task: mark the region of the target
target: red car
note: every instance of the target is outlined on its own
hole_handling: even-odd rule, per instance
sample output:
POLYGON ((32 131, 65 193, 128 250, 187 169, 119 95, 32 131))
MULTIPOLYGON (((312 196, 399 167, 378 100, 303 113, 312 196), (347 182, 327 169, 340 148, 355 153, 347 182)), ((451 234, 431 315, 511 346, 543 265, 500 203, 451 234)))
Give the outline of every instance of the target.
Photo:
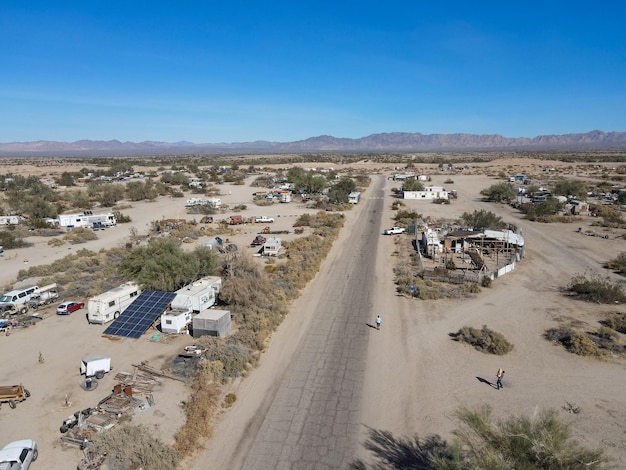
POLYGON ((80 302, 68 301, 69 302, 64 302, 58 305, 56 312, 59 315, 67 315, 77 310, 84 308, 85 305, 84 302, 80 302))

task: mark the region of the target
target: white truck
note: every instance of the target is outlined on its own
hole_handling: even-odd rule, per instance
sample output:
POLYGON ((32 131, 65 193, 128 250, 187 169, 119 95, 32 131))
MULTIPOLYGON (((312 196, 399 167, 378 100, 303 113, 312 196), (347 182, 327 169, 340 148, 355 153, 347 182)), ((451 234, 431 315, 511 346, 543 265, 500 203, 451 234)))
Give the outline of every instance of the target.
POLYGON ((136 298, 141 292, 139 285, 133 282, 128 282, 99 295, 89 299, 87 303, 87 318, 89 323, 104 324, 109 322, 117 318, 136 298))
POLYGON ((267 216, 263 215, 265 216, 261 216, 255 217, 255 223, 272 223, 274 222, 274 218, 267 216))
POLYGON ((107 373, 112 369, 111 364, 111 358, 107 356, 92 356, 81 359, 80 370, 81 375, 85 375, 86 378, 93 377, 95 376, 98 379, 102 379, 106 373, 107 373))
POLYGON ((201 311, 211 307, 215 304, 222 285, 222 279, 218 276, 208 276, 190 284, 176 291, 176 296, 173 300, 171 305, 173 309, 188 309, 195 313, 199 313, 201 311))
POLYGON ((391 235, 405 233, 406 231, 406 229, 401 227, 394 226, 394 227, 385 230, 384 233, 386 235, 391 235))
POLYGON ((54 301, 59 298, 56 282, 51 284, 47 285, 40 288, 32 294, 30 299, 27 304, 30 308, 35 309, 39 307, 44 305, 48 305, 54 301))

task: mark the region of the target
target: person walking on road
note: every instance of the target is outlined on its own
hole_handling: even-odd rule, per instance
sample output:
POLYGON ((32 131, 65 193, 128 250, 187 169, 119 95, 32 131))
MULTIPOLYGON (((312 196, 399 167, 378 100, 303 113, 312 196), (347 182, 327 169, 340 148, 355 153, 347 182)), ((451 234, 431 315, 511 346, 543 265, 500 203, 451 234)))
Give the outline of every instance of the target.
POLYGON ((376 319, 375 323, 376 321, 376 327, 378 331, 380 328, 381 323, 381 319, 380 315, 377 315, 376 319))
POLYGON ((499 390, 504 387, 503 386, 502 383, 502 379, 504 375, 505 371, 501 368, 499 368, 496 375, 497 379, 496 386, 497 384, 497 389, 499 390))

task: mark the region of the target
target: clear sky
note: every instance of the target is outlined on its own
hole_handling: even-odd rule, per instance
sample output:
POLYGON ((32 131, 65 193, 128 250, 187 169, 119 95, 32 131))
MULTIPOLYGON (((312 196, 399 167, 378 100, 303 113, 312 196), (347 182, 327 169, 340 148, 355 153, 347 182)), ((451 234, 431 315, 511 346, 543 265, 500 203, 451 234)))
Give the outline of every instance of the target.
POLYGON ((262 140, 291 141, 319 135, 356 138, 380 132, 469 133, 522 137, 592 131, 626 131, 626 2, 617 1, 427 1, 231 1, 123 1, 113 0, 53 1, 1 1, 0 7, 0 142, 44 140, 73 141, 80 139, 212 143, 262 140))

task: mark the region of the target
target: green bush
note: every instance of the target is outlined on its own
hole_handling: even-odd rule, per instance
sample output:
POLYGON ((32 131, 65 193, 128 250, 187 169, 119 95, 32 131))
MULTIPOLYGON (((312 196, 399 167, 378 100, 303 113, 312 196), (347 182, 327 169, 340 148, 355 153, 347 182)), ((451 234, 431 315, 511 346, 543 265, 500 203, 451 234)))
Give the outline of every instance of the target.
POLYGON ((623 334, 626 334, 626 313, 615 312, 613 313, 608 313, 605 319, 600 322, 600 323, 609 328, 623 334))
POLYGON ((606 268, 613 270, 620 274, 626 274, 626 251, 620 253, 617 257, 607 263, 606 268))
POLYGON ((485 325, 480 330, 466 326, 463 327, 453 336, 456 341, 468 343, 478 350, 482 352, 499 355, 503 355, 508 353, 513 350, 513 345, 507 341, 505 337, 500 333, 491 330, 485 325))

